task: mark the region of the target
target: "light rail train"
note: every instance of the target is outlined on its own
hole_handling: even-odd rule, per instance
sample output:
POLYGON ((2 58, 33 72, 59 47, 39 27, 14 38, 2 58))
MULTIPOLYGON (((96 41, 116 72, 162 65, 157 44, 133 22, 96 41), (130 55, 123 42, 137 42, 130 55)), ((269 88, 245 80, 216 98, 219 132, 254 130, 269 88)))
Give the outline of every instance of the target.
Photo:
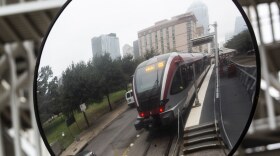
POLYGON ((202 82, 202 80, 210 66, 210 55, 202 53, 184 53, 174 52, 156 56, 139 64, 135 71, 133 78, 133 91, 138 113, 137 119, 134 124, 137 131, 143 128, 147 128, 160 125, 169 125, 177 119, 178 115, 178 109, 181 113, 182 110, 188 107, 195 92, 195 87, 202 82))

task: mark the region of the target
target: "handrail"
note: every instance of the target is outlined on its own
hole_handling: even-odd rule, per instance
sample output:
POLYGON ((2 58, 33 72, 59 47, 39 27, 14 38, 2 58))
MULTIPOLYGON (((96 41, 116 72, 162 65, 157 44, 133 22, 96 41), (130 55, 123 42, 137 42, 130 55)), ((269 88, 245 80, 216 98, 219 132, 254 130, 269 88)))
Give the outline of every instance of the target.
MULTIPOLYGON (((224 126, 223 117, 221 107, 221 94, 219 90, 220 90, 220 86, 219 75, 217 71, 216 74, 215 88, 214 95, 214 113, 215 123, 216 129, 220 128, 219 129, 221 133, 216 132, 219 139, 219 134, 222 139, 225 145, 228 149, 232 149, 233 147, 230 141, 224 126)), ((216 66, 215 65, 215 70, 218 70, 216 66)), ((227 154, 225 151, 224 152, 227 154)))
MULTIPOLYGON (((220 131, 219 135, 222 137, 223 141, 227 148, 231 149, 233 148, 232 144, 229 139, 228 135, 225 129, 223 118, 222 110, 221 105, 221 98, 222 94, 220 92, 220 86, 219 75, 216 71, 215 91, 214 94, 214 110, 215 124, 220 131)), ((230 62, 234 64, 238 70, 239 78, 242 83, 245 87, 252 101, 250 102, 253 102, 254 94, 255 96, 256 80, 256 75, 255 77, 257 71, 255 66, 243 66, 234 62, 230 60, 230 62)), ((216 68, 215 66, 215 70, 218 70, 217 66, 216 68)))
POLYGON ((257 70, 256 66, 245 66, 232 61, 231 59, 230 62, 234 64, 238 70, 238 74, 239 78, 243 85, 245 87, 250 98, 252 103, 253 103, 255 93, 256 85, 256 76, 257 70))

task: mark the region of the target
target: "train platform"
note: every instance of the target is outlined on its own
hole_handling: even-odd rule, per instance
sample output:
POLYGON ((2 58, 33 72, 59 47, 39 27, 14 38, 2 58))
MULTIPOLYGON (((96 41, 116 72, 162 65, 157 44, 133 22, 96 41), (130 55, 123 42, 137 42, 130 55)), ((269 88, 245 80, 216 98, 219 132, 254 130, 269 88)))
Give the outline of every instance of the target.
POLYGON ((232 148, 235 145, 241 134, 246 124, 250 114, 252 106, 250 99, 245 87, 242 84, 237 74, 231 75, 229 76, 228 70, 224 70, 223 75, 220 75, 221 108, 223 119, 224 129, 220 130, 215 127, 214 106, 214 101, 216 74, 215 69, 213 64, 209 70, 204 79, 203 83, 202 83, 198 92, 198 98, 201 105, 195 108, 195 102, 193 104, 185 124, 184 134, 183 153, 190 155, 202 155, 206 154, 215 155, 226 155, 224 150, 225 145, 220 135, 216 135, 221 132, 227 139, 232 148))
POLYGON ((215 125, 214 110, 214 103, 215 81, 215 74, 214 65, 211 65, 199 89, 198 94, 198 100, 200 104, 198 107, 195 102, 193 104, 185 124, 183 140, 183 147, 182 154, 191 156, 206 155, 221 156, 225 155, 222 143, 221 145, 220 139, 217 134, 217 130, 215 125))
MULTIPOLYGON (((189 127, 198 125, 205 122, 209 122, 213 121, 214 117, 210 112, 214 112, 208 109, 209 108, 211 109, 212 107, 208 107, 212 105, 213 105, 214 101, 213 94, 214 96, 214 83, 215 81, 213 69, 214 69, 214 65, 212 65, 208 71, 208 72, 205 77, 204 80, 199 89, 198 96, 198 101, 199 99, 200 106, 194 107, 192 108, 188 117, 188 119, 185 125, 185 129, 189 127), (207 109, 207 113, 205 113, 206 110, 204 109, 207 109)), ((193 107, 195 104, 196 103, 193 103, 193 107)))

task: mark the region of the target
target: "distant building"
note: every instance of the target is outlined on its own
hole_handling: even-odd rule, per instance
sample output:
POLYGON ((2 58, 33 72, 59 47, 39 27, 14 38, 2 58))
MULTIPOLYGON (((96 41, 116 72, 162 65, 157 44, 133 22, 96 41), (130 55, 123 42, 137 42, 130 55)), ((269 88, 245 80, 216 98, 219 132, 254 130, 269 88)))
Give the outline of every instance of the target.
POLYGON ((130 55, 134 56, 133 49, 133 47, 127 44, 125 44, 122 49, 123 49, 123 56, 130 55))
POLYGON ((139 48, 138 40, 137 40, 133 42, 133 48, 134 58, 136 58, 140 57, 139 48))
POLYGON ((199 26, 203 26, 204 30, 204 34, 208 34, 209 17, 208 13, 208 9, 207 5, 202 2, 198 0, 194 2, 188 7, 187 12, 193 12, 193 13, 195 16, 197 20, 197 25, 199 26))
MULTIPOLYGON (((199 51, 193 51, 196 52, 201 52, 208 53, 208 44, 203 44, 201 45, 200 45, 196 48, 192 48, 199 51)), ((204 36, 204 30, 203 26, 200 26, 196 28, 196 35, 199 37, 204 36)))
POLYGON ((247 26, 242 16, 238 16, 237 18, 236 16, 235 23, 234 35, 236 35, 246 29, 247 29, 247 26))
POLYGON ((102 35, 98 37, 94 37, 91 39, 92 47, 93 56, 101 55, 105 53, 109 53, 112 59, 116 59, 116 58, 121 56, 120 52, 119 39, 114 32, 109 34, 105 35, 102 35))
POLYGON ((196 18, 193 13, 186 13, 173 17, 169 20, 166 19, 155 23, 155 25, 142 30, 138 32, 139 47, 139 51, 141 56, 145 54, 148 51, 153 50, 159 53, 167 53, 173 51, 177 51, 192 52, 192 46, 190 40, 193 38, 197 37, 196 32, 196 18))

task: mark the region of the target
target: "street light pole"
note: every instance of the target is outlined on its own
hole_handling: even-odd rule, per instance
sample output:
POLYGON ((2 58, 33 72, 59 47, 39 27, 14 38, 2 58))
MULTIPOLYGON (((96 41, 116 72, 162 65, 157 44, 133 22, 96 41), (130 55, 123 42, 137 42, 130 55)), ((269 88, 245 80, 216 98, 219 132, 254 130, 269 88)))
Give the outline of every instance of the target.
POLYGON ((218 74, 219 70, 219 53, 218 46, 218 42, 217 37, 218 39, 217 30, 217 22, 214 22, 214 24, 209 24, 214 27, 215 39, 214 44, 215 42, 215 60, 216 76, 216 80, 217 78, 216 83, 217 81, 216 86, 216 90, 217 88, 216 93, 216 99, 220 98, 219 97, 219 74, 218 76, 219 72, 218 74))
POLYGON ((217 87, 216 97, 218 100, 219 96, 219 85, 218 87, 219 83, 219 74, 218 76, 219 72, 218 74, 219 70, 219 55, 218 46, 218 42, 217 37, 218 39, 217 32, 217 22, 214 22, 213 26, 215 31, 215 52, 216 68, 216 74, 217 80, 217 84, 216 88, 217 87))

